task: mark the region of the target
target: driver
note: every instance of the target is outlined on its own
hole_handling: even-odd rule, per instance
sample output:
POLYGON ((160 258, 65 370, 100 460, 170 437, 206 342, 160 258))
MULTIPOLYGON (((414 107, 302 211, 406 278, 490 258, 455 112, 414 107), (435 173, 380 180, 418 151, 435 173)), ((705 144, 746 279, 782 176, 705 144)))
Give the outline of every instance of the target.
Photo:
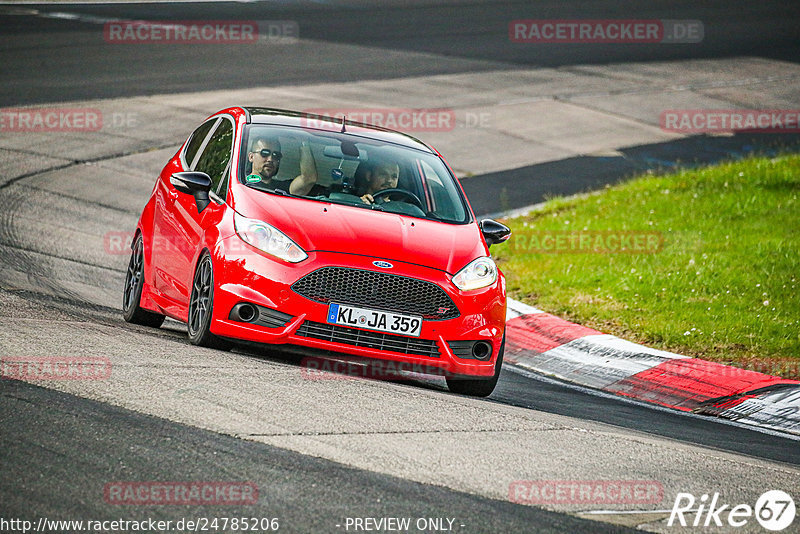
POLYGON ((283 156, 280 143, 277 138, 259 137, 253 143, 248 155, 248 161, 252 163, 252 172, 245 177, 246 183, 261 183, 270 188, 283 190, 295 195, 307 195, 317 183, 317 169, 307 141, 301 141, 300 154, 300 174, 291 181, 274 179, 279 169, 281 160, 283 156))
POLYGON ((372 160, 362 162, 357 169, 354 177, 357 184, 362 184, 362 190, 359 191, 361 200, 367 204, 373 204, 375 201, 372 195, 382 190, 396 188, 398 183, 399 173, 399 164, 383 160, 372 160))

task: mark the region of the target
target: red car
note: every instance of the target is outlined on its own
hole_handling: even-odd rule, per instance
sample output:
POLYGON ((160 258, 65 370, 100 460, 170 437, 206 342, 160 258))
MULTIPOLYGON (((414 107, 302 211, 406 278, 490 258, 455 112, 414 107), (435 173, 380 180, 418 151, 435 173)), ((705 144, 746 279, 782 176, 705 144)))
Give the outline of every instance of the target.
POLYGON ((236 340, 290 345, 394 362, 446 376, 450 391, 477 396, 490 395, 497 381, 503 356, 506 307, 505 279, 489 255, 489 245, 502 242, 511 235, 508 228, 492 220, 477 221, 456 178, 438 152, 422 142, 398 132, 339 119, 266 108, 236 107, 219 111, 200 125, 163 169, 138 222, 124 289, 123 314, 128 322, 158 327, 167 316, 187 323, 189 339, 193 344, 226 349, 236 340))

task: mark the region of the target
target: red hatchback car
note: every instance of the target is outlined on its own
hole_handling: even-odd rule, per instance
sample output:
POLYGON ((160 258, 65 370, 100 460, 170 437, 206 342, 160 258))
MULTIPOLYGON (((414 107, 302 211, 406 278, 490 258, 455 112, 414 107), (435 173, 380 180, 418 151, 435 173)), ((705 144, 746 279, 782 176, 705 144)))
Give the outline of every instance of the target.
POLYGON ((124 289, 123 312, 127 322, 159 327, 166 316, 186 322, 192 344, 227 349, 236 340, 297 346, 396 362, 445 376, 451 392, 480 396, 489 395, 495 387, 503 358, 506 306, 505 280, 490 256, 488 246, 508 239, 510 229, 490 219, 477 222, 457 180, 438 152, 422 142, 398 132, 339 119, 266 108, 236 107, 219 111, 200 125, 163 169, 138 222, 124 289))

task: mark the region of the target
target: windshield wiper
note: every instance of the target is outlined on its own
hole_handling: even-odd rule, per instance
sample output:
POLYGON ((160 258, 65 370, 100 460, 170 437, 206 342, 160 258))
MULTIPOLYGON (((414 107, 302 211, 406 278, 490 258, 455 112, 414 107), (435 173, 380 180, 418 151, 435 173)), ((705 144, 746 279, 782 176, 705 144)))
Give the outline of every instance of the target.
POLYGON ((447 220, 442 217, 438 215, 432 211, 429 211, 425 213, 426 217, 441 221, 445 220, 447 220))
POLYGON ((294 197, 297 195, 294 195, 284 190, 275 188, 273 189, 266 189, 265 191, 276 194, 282 195, 283 196, 287 196, 294 197))

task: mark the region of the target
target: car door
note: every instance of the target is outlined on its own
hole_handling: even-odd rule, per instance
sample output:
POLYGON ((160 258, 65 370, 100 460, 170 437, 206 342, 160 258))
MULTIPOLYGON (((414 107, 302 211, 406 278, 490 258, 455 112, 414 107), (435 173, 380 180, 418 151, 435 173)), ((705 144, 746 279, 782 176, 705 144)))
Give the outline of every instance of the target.
MULTIPOLYGON (((163 296, 177 304, 182 316, 188 303, 194 268, 193 261, 197 248, 202 241, 204 232, 201 221, 208 213, 199 214, 194 197, 188 194, 178 192, 168 180, 161 184, 165 191, 164 198, 165 209, 157 211, 154 227, 160 235, 160 242, 163 244, 159 266, 161 270, 157 275, 158 292, 163 296)), ((211 192, 217 191, 229 166, 232 152, 234 127, 231 118, 224 116, 216 119, 208 129, 204 139, 195 145, 193 136, 182 159, 185 169, 207 173, 212 181, 211 192)), ((205 210, 219 209, 219 198, 213 195, 216 199, 205 210)), ((196 133, 200 137, 206 122, 196 133)))

